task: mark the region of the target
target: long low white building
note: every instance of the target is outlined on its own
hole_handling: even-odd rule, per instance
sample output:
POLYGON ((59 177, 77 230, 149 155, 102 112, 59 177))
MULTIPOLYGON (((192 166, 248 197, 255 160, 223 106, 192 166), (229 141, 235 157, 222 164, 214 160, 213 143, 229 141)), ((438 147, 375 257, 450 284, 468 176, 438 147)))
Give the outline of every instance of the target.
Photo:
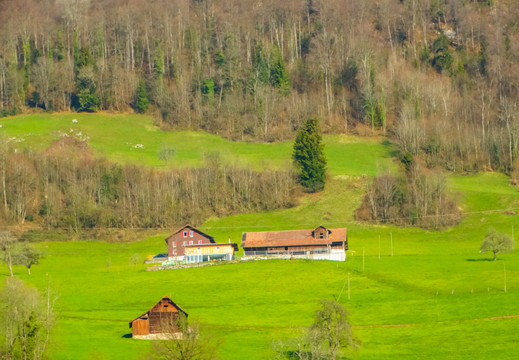
POLYGON ((253 258, 302 258, 322 260, 345 261, 346 257, 345 251, 348 249, 347 228, 328 229, 322 225, 314 229, 304 230, 254 232, 243 233, 241 246, 244 250, 244 256, 242 260, 253 258))

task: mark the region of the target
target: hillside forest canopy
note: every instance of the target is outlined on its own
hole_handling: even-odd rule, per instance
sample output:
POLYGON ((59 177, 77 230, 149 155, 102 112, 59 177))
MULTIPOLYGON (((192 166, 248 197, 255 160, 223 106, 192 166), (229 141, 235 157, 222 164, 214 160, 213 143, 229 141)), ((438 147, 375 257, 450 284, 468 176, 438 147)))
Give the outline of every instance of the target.
POLYGON ((519 8, 513 0, 393 0, 363 1, 349 0, 227 1, 205 0, 110 1, 102 0, 0 0, 0 113, 5 116, 34 108, 50 111, 70 110, 94 112, 99 110, 149 112, 162 127, 201 130, 222 135, 230 139, 270 141, 291 139, 306 117, 319 116, 324 133, 344 132, 363 135, 386 133, 396 141, 404 154, 422 157, 428 167, 440 166, 453 171, 470 171, 488 169, 510 172, 517 167, 519 128, 517 85, 519 81, 519 8))

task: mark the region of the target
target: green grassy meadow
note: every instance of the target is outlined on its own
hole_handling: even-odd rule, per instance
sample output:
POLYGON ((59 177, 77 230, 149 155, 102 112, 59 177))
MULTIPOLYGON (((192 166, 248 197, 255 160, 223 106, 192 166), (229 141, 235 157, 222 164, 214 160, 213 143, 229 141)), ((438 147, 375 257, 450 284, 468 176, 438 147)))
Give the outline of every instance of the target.
MULTIPOLYGON (((139 115, 88 114, 72 113, 70 114, 55 114, 24 115, 0 119, 0 136, 11 138, 16 147, 42 151, 64 134, 86 140, 97 156, 102 156, 112 161, 165 168, 164 162, 158 160, 158 152, 164 145, 175 149, 174 157, 166 166, 177 167, 198 167, 204 164, 204 155, 217 152, 223 162, 252 167, 259 170, 270 167, 278 168, 290 165, 291 142, 271 143, 258 143, 230 142, 216 135, 191 131, 166 132, 159 129, 150 117, 139 115)), ((333 175, 347 174, 352 175, 374 175, 378 169, 389 165, 388 158, 393 147, 382 139, 372 140, 361 140, 354 137, 336 135, 323 137, 327 147, 327 155, 329 159, 329 172, 333 175), (349 160, 346 166, 343 151, 347 147, 349 160)))
MULTIPOLYGON (((219 354, 222 359, 269 359, 273 357, 272 345, 278 341, 295 337, 311 323, 319 300, 337 298, 349 310, 355 334, 362 340, 362 347, 351 356, 360 359, 516 359, 519 347, 519 258, 517 254, 502 254, 492 263, 490 254, 480 254, 478 250, 489 226, 511 234, 513 225, 518 233, 519 193, 502 174, 492 173, 449 177, 451 188, 465 214, 460 224, 443 232, 354 222, 353 212, 359 205, 370 176, 387 169, 396 170, 392 157, 395 148, 382 139, 369 139, 338 135, 324 137, 329 165, 329 179, 324 192, 302 196, 298 205, 291 209, 210 219, 200 227, 219 241, 240 241, 242 231, 279 230, 314 227, 320 224, 330 227, 348 227, 350 248, 345 262, 297 260, 255 261, 199 268, 148 272, 145 265, 130 265, 133 253, 142 257, 166 251, 164 239, 168 232, 144 238, 140 241, 113 243, 98 241, 48 241, 35 244, 46 256, 39 265, 34 266, 30 277, 21 266, 14 269, 17 276, 42 290, 48 283, 58 296, 56 307, 58 321, 54 329, 50 358, 55 359, 140 359, 150 350, 150 342, 128 338, 128 322, 145 312, 166 294, 187 311, 190 318, 199 322, 203 332, 219 344, 219 354)), ((291 143, 262 144, 232 143, 213 135, 191 132, 163 132, 155 128, 148 117, 119 115, 70 114, 66 115, 34 115, 2 119, 0 130, 10 137, 22 138, 36 150, 46 148, 56 136, 56 132, 72 128, 72 118, 90 138, 89 143, 96 153, 116 161, 161 166, 155 152, 165 143, 177 149, 170 166, 200 166, 205 152, 219 152, 223 160, 257 168, 283 166, 290 161, 291 143), (144 144, 144 150, 125 146, 126 142, 144 144)), ((0 269, 7 276, 7 267, 0 269)))

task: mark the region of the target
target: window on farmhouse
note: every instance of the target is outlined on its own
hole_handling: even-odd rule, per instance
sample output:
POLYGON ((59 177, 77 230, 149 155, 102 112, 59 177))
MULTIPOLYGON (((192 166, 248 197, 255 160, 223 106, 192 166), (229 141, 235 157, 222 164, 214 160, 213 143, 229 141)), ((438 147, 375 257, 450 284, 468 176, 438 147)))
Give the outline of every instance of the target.
POLYGON ((188 232, 186 231, 183 232, 183 236, 185 239, 188 235, 188 232))
POLYGON ((183 244, 184 246, 187 245, 187 241, 183 241, 183 244))
POLYGON ((177 244, 177 242, 173 242, 173 248, 176 248, 177 244))
POLYGON ((193 237, 194 236, 194 232, 192 231, 189 232, 189 237, 193 237))
POLYGON ((202 240, 198 240, 198 244, 202 244, 204 242, 202 240))
POLYGON ((193 241, 189 241, 189 245, 193 245, 193 241))
POLYGON ((325 238, 324 237, 324 234, 322 233, 319 234, 321 239, 325 238))

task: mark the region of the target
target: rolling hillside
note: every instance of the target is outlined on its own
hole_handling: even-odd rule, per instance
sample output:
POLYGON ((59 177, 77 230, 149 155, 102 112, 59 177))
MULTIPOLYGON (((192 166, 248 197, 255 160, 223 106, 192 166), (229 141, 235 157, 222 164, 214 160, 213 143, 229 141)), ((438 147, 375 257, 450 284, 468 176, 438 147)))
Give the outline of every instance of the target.
MULTIPOLYGON (((150 342, 130 339, 128 323, 167 294, 201 324, 201 330, 219 343, 219 353, 222 359, 271 359, 275 342, 295 337, 311 322, 319 300, 337 298, 350 312, 355 334, 362 340, 362 347, 352 357, 362 359, 449 359, 514 359, 519 349, 516 339, 519 322, 519 258, 516 254, 501 254, 496 262, 488 261, 492 256, 478 253, 484 234, 489 226, 510 234, 519 210, 519 195, 504 175, 493 173, 450 177, 451 188, 459 197, 465 218, 455 227, 441 232, 354 222, 353 212, 359 204, 370 177, 387 168, 397 171, 392 159, 394 147, 384 140, 343 136, 324 136, 329 162, 329 180, 323 193, 302 196, 298 205, 290 209, 209 219, 200 228, 220 240, 230 238, 238 242, 242 231, 308 228, 318 225, 348 227, 350 247, 346 262, 308 261, 260 261, 191 269, 147 272, 144 265, 131 265, 130 260, 135 253, 142 258, 165 250, 164 233, 132 242, 111 243, 100 241, 46 241, 35 245, 47 255, 29 277, 23 268, 15 268, 15 275, 42 290, 49 284, 58 297, 56 305, 58 322, 54 330, 50 357, 54 359, 140 359, 150 350, 150 342), (504 291, 505 265, 507 283, 504 291)), ((170 144, 178 151, 169 166, 198 166, 207 150, 220 152, 224 159, 257 168, 283 166, 290 161, 291 143, 260 144, 228 142, 212 135, 190 132, 165 133, 154 128, 149 118, 136 116, 71 115, 38 115, 4 119, 0 131, 36 149, 41 150, 62 132, 87 134, 89 143, 96 153, 117 161, 163 166, 157 159, 156 152, 162 143, 170 144), (143 148, 135 149, 132 145, 142 144, 143 148)))
MULTIPOLYGON (((41 151, 47 148, 54 141, 64 136, 70 136, 87 142, 97 156, 103 156, 112 161, 164 168, 164 162, 159 160, 158 153, 163 145, 175 149, 175 153, 168 165, 173 167, 202 166, 205 154, 218 153, 222 161, 260 169, 267 167, 284 167, 289 163, 292 149, 290 142, 267 143, 232 142, 212 134, 185 131, 169 132, 162 131, 154 125, 151 117, 138 115, 86 114, 71 113, 62 115, 41 114, 16 116, 0 120, 0 135, 10 139, 20 148, 26 148, 41 151)), ((327 145, 326 154, 329 160, 328 169, 332 175, 348 174, 353 175, 374 175, 379 167, 391 167, 390 154, 395 148, 382 138, 371 140, 342 135, 328 135, 323 138, 327 145)))

